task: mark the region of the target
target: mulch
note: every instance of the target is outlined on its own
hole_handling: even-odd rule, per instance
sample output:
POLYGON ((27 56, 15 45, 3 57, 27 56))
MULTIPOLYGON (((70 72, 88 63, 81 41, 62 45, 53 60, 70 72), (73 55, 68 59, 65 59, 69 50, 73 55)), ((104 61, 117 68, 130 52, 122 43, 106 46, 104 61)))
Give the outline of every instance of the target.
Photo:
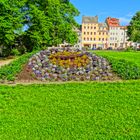
POLYGON ((32 75, 32 69, 28 67, 27 63, 25 66, 24 64, 22 71, 18 74, 17 79, 18 81, 22 81, 20 80, 24 81, 28 81, 28 82, 36 80, 32 75))

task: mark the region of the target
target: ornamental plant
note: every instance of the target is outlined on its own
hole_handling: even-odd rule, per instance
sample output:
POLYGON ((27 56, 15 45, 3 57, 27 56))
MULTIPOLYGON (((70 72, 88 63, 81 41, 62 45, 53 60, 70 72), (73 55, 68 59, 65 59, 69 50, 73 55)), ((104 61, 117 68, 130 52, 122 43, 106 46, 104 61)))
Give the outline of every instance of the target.
POLYGON ((75 67, 79 68, 80 67, 84 67, 89 64, 90 60, 88 56, 85 54, 83 54, 79 52, 72 52, 64 51, 62 52, 58 52, 54 54, 51 54, 49 57, 50 62, 54 65, 56 65, 61 66, 66 68, 75 67))

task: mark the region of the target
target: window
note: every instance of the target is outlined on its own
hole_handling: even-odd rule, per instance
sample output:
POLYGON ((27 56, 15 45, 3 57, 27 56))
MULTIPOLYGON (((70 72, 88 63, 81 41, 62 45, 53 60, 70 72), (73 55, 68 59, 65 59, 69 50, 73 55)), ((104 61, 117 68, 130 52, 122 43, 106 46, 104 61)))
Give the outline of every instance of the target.
POLYGON ((96 38, 94 38, 94 41, 96 41, 96 38))
POLYGON ((86 40, 86 38, 83 39, 86 40))
POLYGON ((102 38, 102 41, 104 41, 104 38, 102 38))
POLYGON ((99 35, 101 35, 101 32, 99 32, 99 35))
POLYGON ((92 31, 91 34, 92 36, 92 31))
POLYGON ((87 32, 87 35, 89 35, 89 32, 87 32))
POLYGON ((92 25, 91 28, 92 29, 93 29, 92 25))
POLYGON ((89 41, 89 38, 87 38, 87 41, 89 41))
POLYGON ((96 27, 93 28, 96 29, 96 27))
POLYGON ((96 32, 94 32, 94 35, 96 35, 96 32))
POLYGON ((88 28, 89 30, 89 25, 88 28))
POLYGON ((86 29, 86 26, 84 26, 84 29, 86 29))
POLYGON ((89 39, 92 41, 92 38, 89 39))
POLYGON ((103 34, 104 36, 104 31, 103 34))
POLYGON ((99 42, 101 39, 102 38, 99 38, 99 42))
POLYGON ((87 32, 84 32, 84 36, 86 33, 87 32))

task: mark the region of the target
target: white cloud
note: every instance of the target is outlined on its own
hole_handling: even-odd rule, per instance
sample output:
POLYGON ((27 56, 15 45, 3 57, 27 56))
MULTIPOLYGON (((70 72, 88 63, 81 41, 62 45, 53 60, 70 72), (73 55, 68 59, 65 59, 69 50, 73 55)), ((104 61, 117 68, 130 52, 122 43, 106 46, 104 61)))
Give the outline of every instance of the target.
POLYGON ((126 16, 130 18, 132 18, 134 16, 131 12, 126 15, 126 16))
POLYGON ((124 25, 128 25, 129 24, 131 19, 130 18, 120 17, 119 19, 121 24, 124 25))

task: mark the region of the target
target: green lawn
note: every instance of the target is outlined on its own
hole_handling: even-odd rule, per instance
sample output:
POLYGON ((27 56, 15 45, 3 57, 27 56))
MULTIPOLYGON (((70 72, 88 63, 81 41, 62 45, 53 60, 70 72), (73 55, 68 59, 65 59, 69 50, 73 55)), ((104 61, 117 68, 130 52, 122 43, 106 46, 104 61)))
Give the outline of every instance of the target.
POLYGON ((132 81, 116 83, 97 83, 93 82, 85 83, 73 83, 61 84, 39 85, 32 85, 24 86, 20 85, 11 87, 9 86, 0 86, 0 139, 3 140, 70 140, 83 140, 92 139, 107 140, 111 139, 124 140, 139 140, 140 138, 140 80, 136 81, 132 81))
POLYGON ((112 57, 116 59, 124 59, 128 61, 130 61, 140 66, 140 52, 124 52, 110 51, 92 51, 99 55, 104 56, 108 56, 112 57))

